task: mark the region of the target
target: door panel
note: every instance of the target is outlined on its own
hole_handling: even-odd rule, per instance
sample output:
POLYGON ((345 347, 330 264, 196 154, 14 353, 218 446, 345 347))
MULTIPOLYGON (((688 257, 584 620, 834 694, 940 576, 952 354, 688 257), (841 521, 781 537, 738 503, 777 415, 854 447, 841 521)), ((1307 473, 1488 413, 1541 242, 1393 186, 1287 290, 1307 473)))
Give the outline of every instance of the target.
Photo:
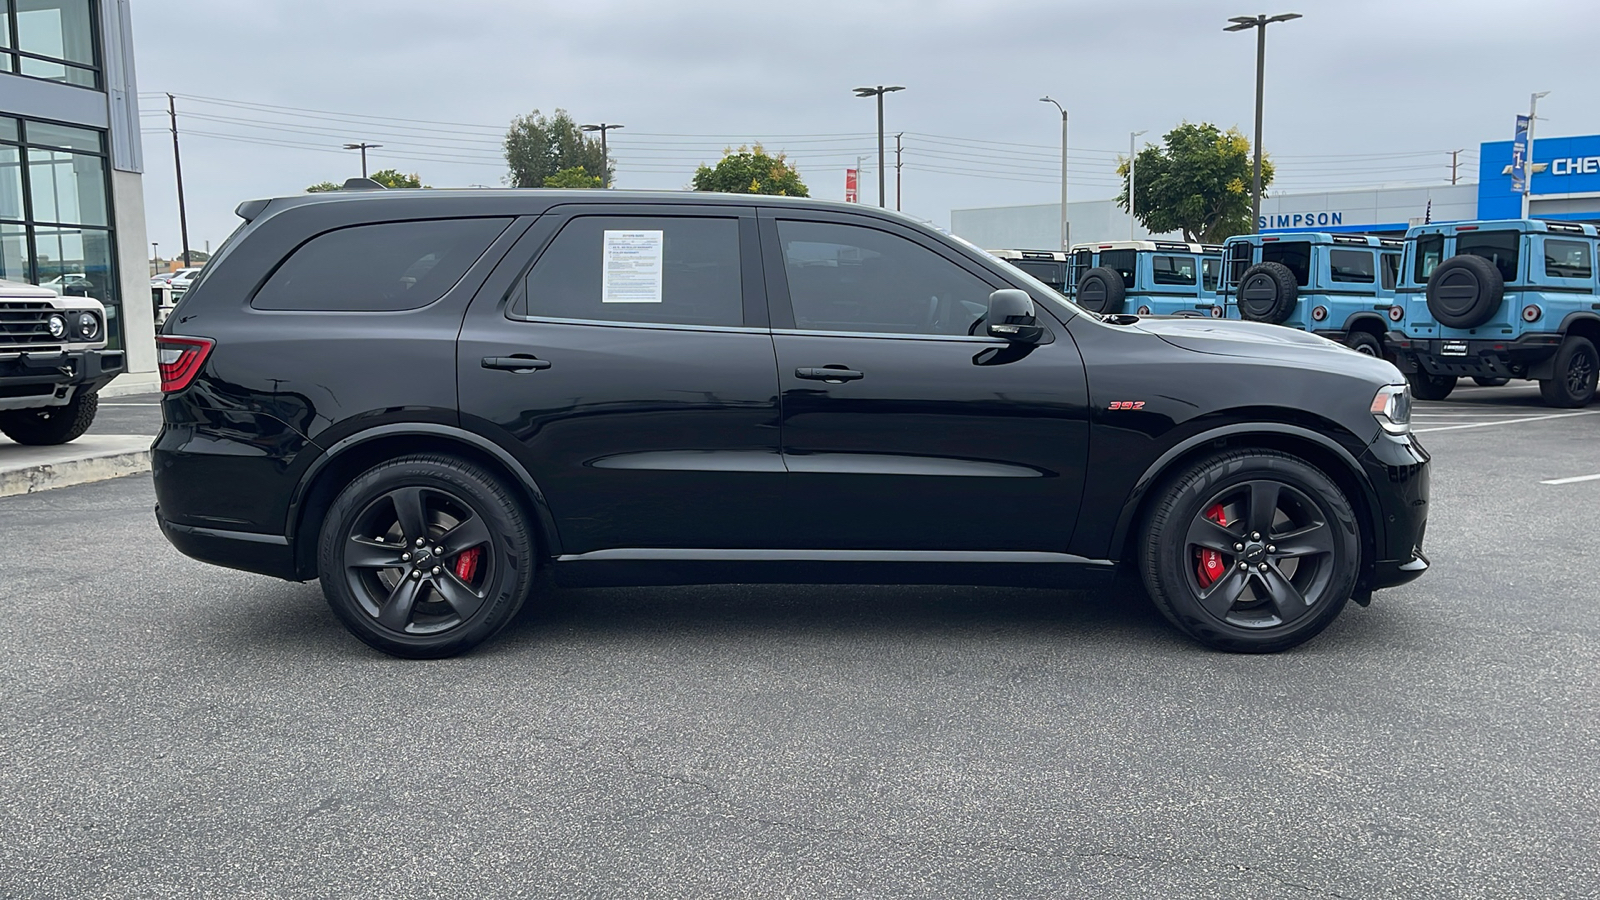
MULTIPOLYGON (((777 390, 772 343, 764 324, 751 327, 742 308, 763 303, 753 214, 735 209, 720 216, 668 215, 658 208, 593 207, 567 210, 535 230, 546 243, 532 269, 505 297, 479 297, 469 312, 460 343, 458 366, 463 423, 511 442, 546 496, 567 554, 610 548, 746 548, 772 545, 786 474, 778 451, 777 390), (633 268, 624 301, 608 301, 619 262, 633 268), (659 288, 650 288, 650 272, 659 273, 659 288)), ((520 246, 521 258, 507 263, 524 267, 535 248, 520 246)))

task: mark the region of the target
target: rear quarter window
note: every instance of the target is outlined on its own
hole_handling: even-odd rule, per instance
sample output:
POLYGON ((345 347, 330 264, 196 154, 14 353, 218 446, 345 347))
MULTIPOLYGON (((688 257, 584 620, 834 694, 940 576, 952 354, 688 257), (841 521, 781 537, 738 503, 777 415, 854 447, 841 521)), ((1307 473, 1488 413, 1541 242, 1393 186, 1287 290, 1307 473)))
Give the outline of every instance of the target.
POLYGON ((1546 239, 1544 243, 1544 270, 1546 277, 1588 279, 1593 275, 1591 247, 1588 241, 1577 241, 1546 239))
POLYGON ((1344 283, 1372 283, 1375 279, 1373 251, 1360 250, 1332 249, 1329 256, 1330 274, 1333 281, 1344 283))
POLYGON ((509 217, 410 221, 356 225, 320 234, 298 247, 272 274, 250 303, 256 309, 276 310, 375 312, 417 309, 439 300, 463 275, 510 223, 509 217))

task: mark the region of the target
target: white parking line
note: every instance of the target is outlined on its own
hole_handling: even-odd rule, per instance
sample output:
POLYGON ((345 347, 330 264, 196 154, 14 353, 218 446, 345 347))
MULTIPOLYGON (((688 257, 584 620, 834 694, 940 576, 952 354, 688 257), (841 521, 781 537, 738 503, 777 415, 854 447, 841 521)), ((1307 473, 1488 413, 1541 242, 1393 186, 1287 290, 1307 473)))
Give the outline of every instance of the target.
POLYGON ((1541 484, 1550 485, 1563 485, 1583 482, 1600 480, 1600 474, 1590 474, 1592 475, 1579 476, 1547 480, 1540 481, 1541 484))
POLYGON ((1536 416, 1468 424, 1452 425, 1418 429, 1414 429, 1416 434, 1487 427, 1554 419, 1575 417, 1600 414, 1600 409, 1577 412, 1536 416))
POLYGON ((103 402, 98 405, 101 407, 129 407, 152 408, 156 408, 160 406, 160 402, 146 403, 129 403, 107 402, 103 402))

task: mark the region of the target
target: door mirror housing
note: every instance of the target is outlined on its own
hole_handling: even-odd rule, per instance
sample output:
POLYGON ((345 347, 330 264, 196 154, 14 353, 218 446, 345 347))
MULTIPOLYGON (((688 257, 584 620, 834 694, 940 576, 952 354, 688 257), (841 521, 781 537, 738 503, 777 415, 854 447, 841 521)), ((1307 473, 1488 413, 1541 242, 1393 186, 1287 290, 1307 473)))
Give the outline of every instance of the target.
POLYGON ((1043 333, 1043 328, 1036 323, 1036 315, 1033 300, 1026 292, 1018 289, 1001 289, 990 294, 987 318, 989 336, 1006 340, 1015 343, 1031 344, 1038 343, 1043 333))

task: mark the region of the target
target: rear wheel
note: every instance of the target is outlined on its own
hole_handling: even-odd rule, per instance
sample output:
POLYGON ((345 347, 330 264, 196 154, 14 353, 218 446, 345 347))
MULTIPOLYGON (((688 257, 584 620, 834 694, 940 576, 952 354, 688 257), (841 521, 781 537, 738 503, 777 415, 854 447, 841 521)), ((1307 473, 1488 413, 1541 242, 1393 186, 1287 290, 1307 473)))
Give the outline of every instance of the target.
POLYGON ((1360 563, 1359 525, 1347 498, 1333 481, 1308 463, 1280 452, 1247 450, 1227 453, 1202 462, 1172 483, 1151 512, 1139 558, 1144 583, 1157 608, 1180 630, 1213 648, 1238 652, 1273 652, 1296 646, 1321 632, 1341 611, 1355 587, 1360 563))
POLYGON ((1357 331, 1347 335, 1346 345, 1359 353, 1378 358, 1383 358, 1383 351, 1380 341, 1369 333, 1357 331))
POLYGON ((34 409, 23 409, 0 412, 0 432, 19 444, 32 445, 57 445, 72 441, 85 433, 92 424, 98 409, 98 394, 93 392, 79 392, 66 405, 34 409))
POLYGON ((1455 388, 1457 381, 1456 376, 1436 376, 1419 372, 1408 374, 1406 377, 1414 397, 1422 400, 1441 401, 1447 398, 1455 388))
POLYGON ((1588 405, 1594 397, 1600 372, 1600 358, 1593 343, 1584 337, 1568 336, 1557 350, 1553 369, 1554 377, 1539 381, 1541 395, 1546 405, 1561 408, 1579 408, 1588 405))
POLYGON ((447 456, 420 455, 400 458, 369 469, 338 494, 324 522, 319 548, 319 576, 329 606, 354 635, 375 648, 400 657, 437 658, 464 652, 495 634, 517 613, 531 587, 535 554, 535 543, 520 507, 500 480, 476 465, 447 456))
POLYGON ((1510 378, 1500 377, 1494 377, 1474 376, 1473 381, 1480 386, 1487 387, 1494 387, 1503 386, 1509 383, 1510 378))

